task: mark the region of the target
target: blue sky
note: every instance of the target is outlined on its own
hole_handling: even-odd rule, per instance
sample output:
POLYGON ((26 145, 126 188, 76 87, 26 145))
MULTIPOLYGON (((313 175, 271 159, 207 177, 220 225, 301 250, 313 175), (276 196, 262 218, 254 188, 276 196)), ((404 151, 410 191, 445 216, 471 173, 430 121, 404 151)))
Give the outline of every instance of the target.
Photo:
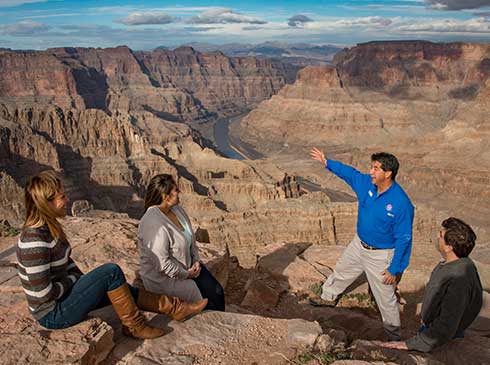
POLYGON ((277 1, 273 0, 251 1, 138 1, 0 0, 0 47, 19 49, 42 49, 65 46, 104 47, 127 45, 133 49, 152 49, 160 45, 175 46, 191 42, 202 42, 218 44, 229 43, 258 43, 269 41, 304 42, 319 44, 351 45, 372 40, 421 39, 436 41, 469 41, 490 42, 490 0, 371 0, 331 1, 313 0, 277 1))

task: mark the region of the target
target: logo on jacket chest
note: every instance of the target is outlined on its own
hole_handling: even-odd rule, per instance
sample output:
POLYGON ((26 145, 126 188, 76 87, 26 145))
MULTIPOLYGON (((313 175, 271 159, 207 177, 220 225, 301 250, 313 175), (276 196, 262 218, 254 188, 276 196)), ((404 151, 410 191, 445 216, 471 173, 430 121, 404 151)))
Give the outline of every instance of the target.
POLYGON ((393 208, 392 204, 387 204, 385 207, 387 212, 386 214, 390 217, 394 217, 394 214, 392 212, 393 208))

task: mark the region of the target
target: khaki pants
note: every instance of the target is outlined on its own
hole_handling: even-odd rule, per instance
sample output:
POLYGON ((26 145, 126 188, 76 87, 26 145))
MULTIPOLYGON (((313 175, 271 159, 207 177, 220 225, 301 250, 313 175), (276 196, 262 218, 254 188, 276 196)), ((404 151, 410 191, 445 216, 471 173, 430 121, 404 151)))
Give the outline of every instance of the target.
POLYGON ((400 329, 400 319, 399 308, 395 292, 395 285, 386 285, 382 283, 383 277, 382 273, 390 264, 394 253, 394 249, 390 249, 370 250, 363 247, 357 234, 345 250, 342 256, 336 264, 335 270, 327 279, 322 288, 322 299, 331 301, 336 299, 351 284, 364 272, 372 291, 381 314, 384 328, 387 335, 390 340, 399 340, 401 332, 400 329))

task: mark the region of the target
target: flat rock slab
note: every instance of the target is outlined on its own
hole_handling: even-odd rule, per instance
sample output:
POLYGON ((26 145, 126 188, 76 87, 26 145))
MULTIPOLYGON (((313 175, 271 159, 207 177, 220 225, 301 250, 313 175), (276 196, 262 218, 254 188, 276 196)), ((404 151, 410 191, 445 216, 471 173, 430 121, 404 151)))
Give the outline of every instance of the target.
POLYGON ((480 278, 483 290, 490 292, 490 262, 484 260, 488 260, 488 257, 472 255, 471 259, 472 258, 478 271, 480 278))
POLYGON ((298 292, 308 290, 310 290, 314 284, 323 284, 327 277, 320 272, 313 266, 309 263, 300 257, 296 257, 286 268, 283 272, 284 276, 288 277, 289 289, 292 292, 298 292))
POLYGON ((162 328, 170 328, 171 332, 160 338, 141 342, 127 337, 117 345, 107 363, 128 364, 260 364, 283 364, 295 356, 297 352, 313 345, 315 340, 322 332, 319 323, 296 319, 292 320, 265 318, 259 316, 225 312, 213 312, 209 311, 190 319, 183 323, 172 321, 168 324, 165 316, 155 316, 151 323, 162 328))
MULTIPOLYGON (((287 280, 290 292, 296 292, 308 290, 315 284, 323 283, 326 279, 325 275, 313 265, 302 258, 298 256, 310 245, 303 243, 292 244, 290 243, 277 243, 266 246, 259 252, 261 256, 258 261, 257 269, 268 272, 277 278, 282 278, 287 280)), ((325 251, 328 246, 322 246, 325 251)))
POLYGON ((433 365, 488 364, 490 363, 490 339, 485 337, 472 336, 459 340, 453 340, 436 349, 431 353, 422 353, 414 351, 408 351, 388 349, 381 347, 375 342, 360 340, 355 341, 350 349, 354 359, 374 362, 375 361, 393 362, 402 365, 433 365))
POLYGON ((31 317, 26 308, 26 303, 0 308, 0 338, 1 364, 24 364, 28 363, 39 364, 81 364, 86 365, 97 364, 106 358, 113 347, 113 330, 109 325, 100 319, 91 319, 67 329, 53 331, 43 328, 31 317))
POLYGON ((481 310, 478 316, 468 329, 466 331, 467 334, 485 336, 487 337, 490 336, 490 293, 483 291, 483 301, 481 310))
POLYGON ((338 360, 334 362, 333 361, 332 365, 397 365, 397 363, 395 362, 374 361, 353 360, 338 360))

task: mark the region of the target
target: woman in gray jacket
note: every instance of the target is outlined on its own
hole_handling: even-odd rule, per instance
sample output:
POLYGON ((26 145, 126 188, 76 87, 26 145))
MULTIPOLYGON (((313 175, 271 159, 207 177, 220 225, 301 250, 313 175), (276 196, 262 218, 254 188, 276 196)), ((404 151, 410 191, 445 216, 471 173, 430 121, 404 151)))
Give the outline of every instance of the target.
POLYGON ((170 174, 160 174, 155 176, 150 180, 145 197, 145 207, 146 211, 139 224, 138 235, 138 242, 140 253, 140 275, 146 289, 155 292, 173 296, 193 302, 205 298, 209 299, 206 309, 225 311, 223 288, 201 262, 190 220, 184 209, 179 204, 179 192, 177 184, 170 174))

